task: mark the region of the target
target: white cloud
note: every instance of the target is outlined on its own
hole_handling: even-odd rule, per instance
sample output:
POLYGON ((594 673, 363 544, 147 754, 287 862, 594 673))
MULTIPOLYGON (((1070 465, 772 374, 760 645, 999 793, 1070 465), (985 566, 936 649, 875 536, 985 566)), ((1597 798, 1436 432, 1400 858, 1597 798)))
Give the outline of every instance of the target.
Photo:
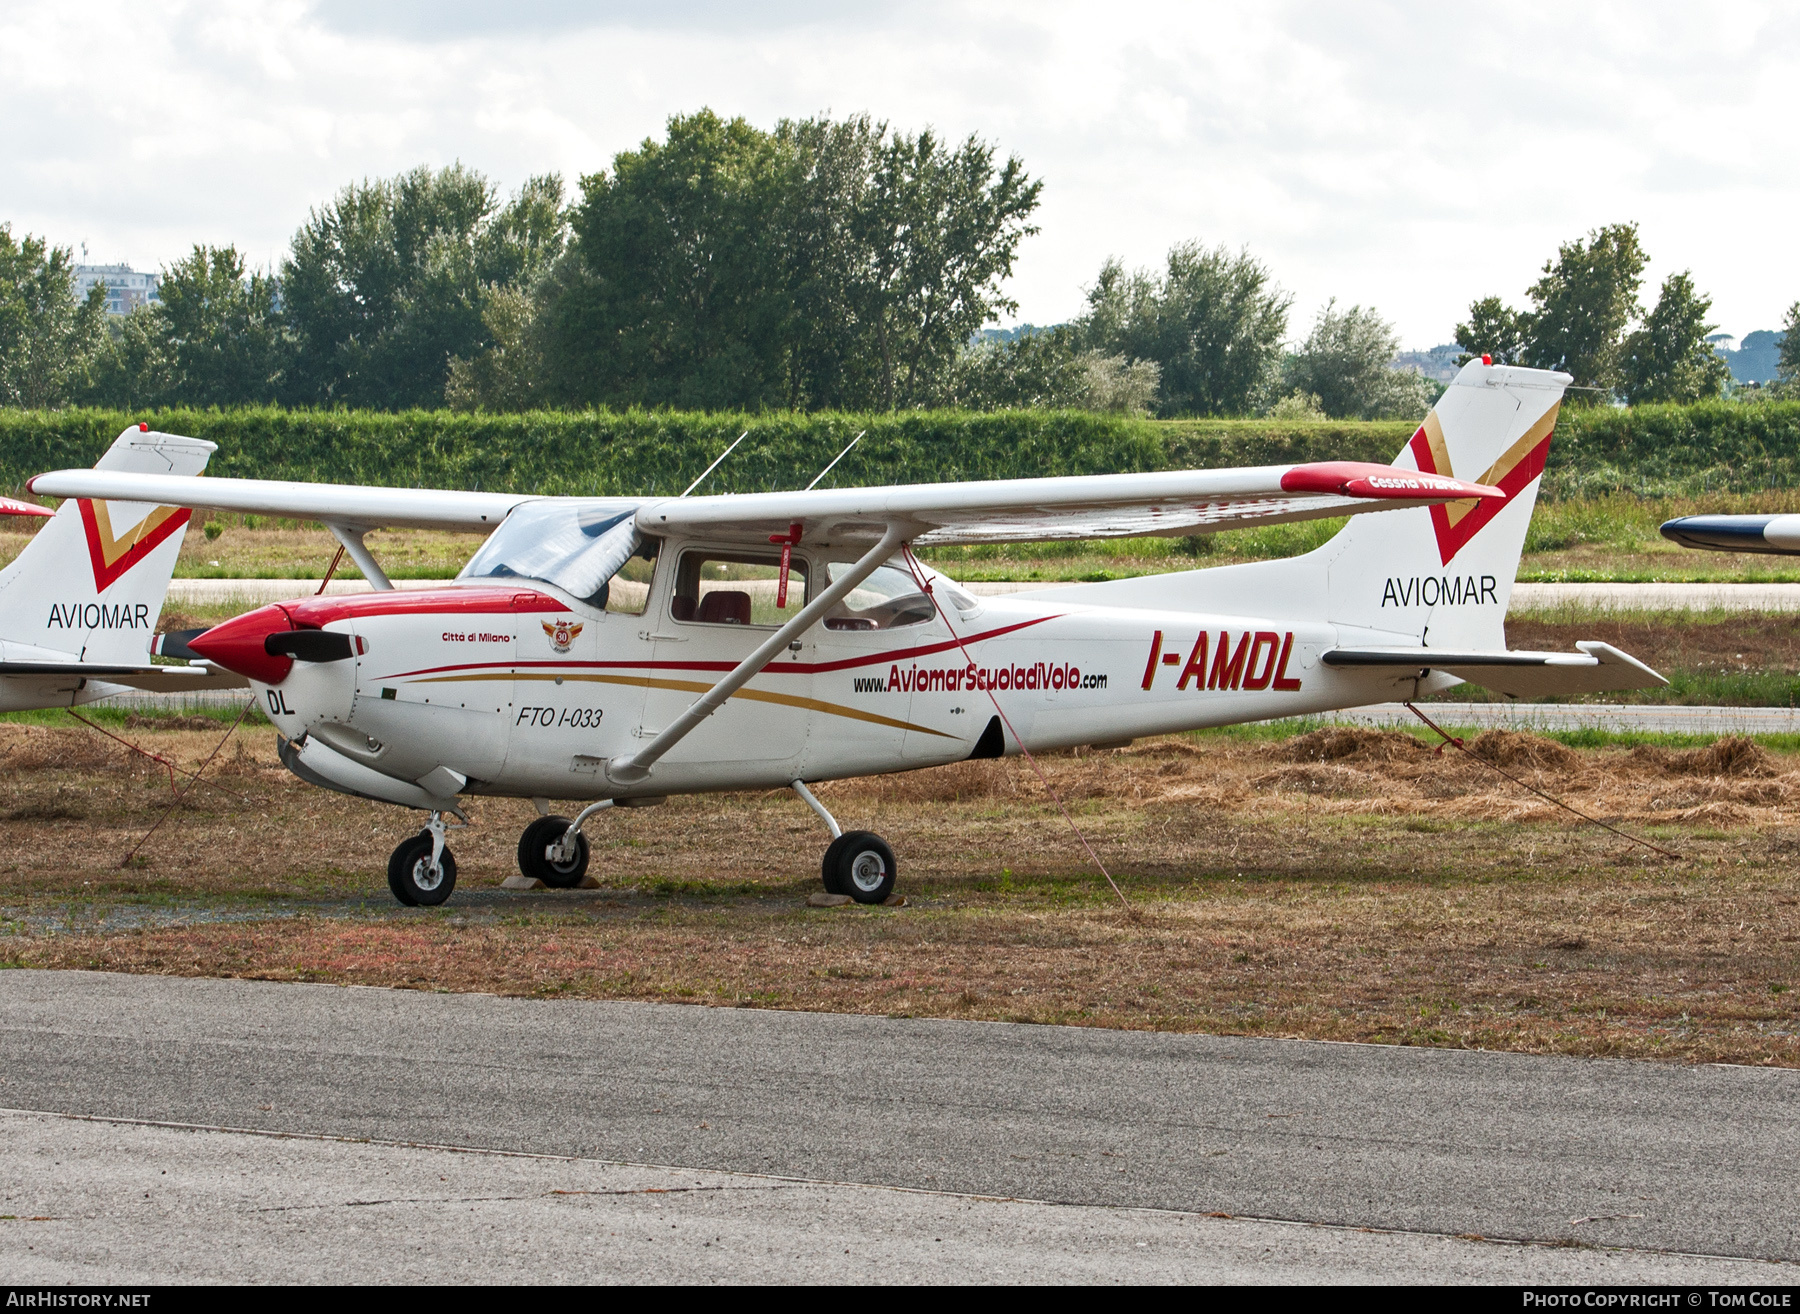
POLYGON ((1153 265, 1174 241, 1190 237, 1251 248, 1296 296, 1296 330, 1328 296, 1377 305, 1418 346, 1444 340, 1471 298, 1494 291, 1517 299, 1556 244, 1599 224, 1635 218, 1656 261, 1651 277, 1690 267, 1728 331, 1772 326, 1800 292, 1800 259, 1782 239, 1800 192, 1786 158, 1800 26, 1777 6, 1750 0, 1732 7, 1530 3, 1492 10, 1417 4, 902 4, 554 3, 88 3, 0 7, 3 219, 109 258, 154 266, 201 242, 235 242, 259 262, 276 261, 305 213, 350 179, 461 159, 510 188, 535 171, 593 172, 677 113, 704 105, 766 125, 783 115, 867 110, 898 125, 987 136, 1047 181, 1039 235, 1027 243, 1012 290, 1026 319, 1049 322, 1077 312, 1081 289, 1108 254, 1153 265))

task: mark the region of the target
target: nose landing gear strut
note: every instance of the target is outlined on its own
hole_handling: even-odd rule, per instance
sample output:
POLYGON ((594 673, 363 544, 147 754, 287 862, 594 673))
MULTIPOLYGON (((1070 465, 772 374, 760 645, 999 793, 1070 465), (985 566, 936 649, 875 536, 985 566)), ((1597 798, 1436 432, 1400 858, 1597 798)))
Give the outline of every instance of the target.
POLYGON ((402 842, 391 855, 388 866, 388 879, 391 891, 400 903, 410 906, 436 906, 446 901, 454 889, 456 880, 456 862, 445 842, 448 829, 461 827, 445 820, 442 812, 432 812, 425 828, 418 834, 402 842))

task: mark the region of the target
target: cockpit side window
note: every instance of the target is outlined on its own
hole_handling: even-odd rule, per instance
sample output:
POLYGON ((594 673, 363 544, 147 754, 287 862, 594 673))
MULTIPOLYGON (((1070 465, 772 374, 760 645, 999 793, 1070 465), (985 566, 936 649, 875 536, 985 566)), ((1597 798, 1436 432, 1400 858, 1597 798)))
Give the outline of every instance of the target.
MULTIPOLYGON (((877 568, 836 605, 826 612, 823 622, 825 629, 843 631, 892 629, 931 621, 936 613, 931 601, 920 589, 910 571, 886 565, 877 568)), ((825 568, 833 581, 851 569, 851 562, 829 562, 825 568)))
POLYGON ((681 553, 670 604, 671 619, 680 623, 776 626, 794 617, 807 602, 809 572, 805 559, 795 554, 791 559, 785 604, 780 596, 780 555, 726 551, 689 550, 681 553))

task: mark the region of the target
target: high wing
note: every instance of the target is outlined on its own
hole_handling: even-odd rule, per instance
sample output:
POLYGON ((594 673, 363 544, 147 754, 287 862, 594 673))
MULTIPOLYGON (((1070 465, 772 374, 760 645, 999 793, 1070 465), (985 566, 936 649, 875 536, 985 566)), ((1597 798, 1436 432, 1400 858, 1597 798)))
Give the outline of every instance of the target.
POLYGON ((27 481, 27 489, 37 495, 139 501, 179 507, 298 518, 367 529, 393 527, 480 531, 494 527, 517 504, 532 499, 532 495, 393 488, 301 482, 172 476, 84 469, 46 473, 27 481))
POLYGON ((808 541, 873 543, 892 525, 919 546, 1199 534, 1254 524, 1269 524, 1456 501, 1506 497, 1498 488, 1387 466, 1350 461, 1298 465, 932 484, 669 499, 641 507, 636 522, 645 533, 683 531, 762 542, 770 530, 800 524, 808 541))
POLYGON ((0 496, 0 516, 14 516, 48 518, 54 514, 49 508, 9 497, 0 496))
MULTIPOLYGON (((810 542, 874 543, 892 528, 920 546, 1208 533, 1230 528, 1507 496, 1500 488, 1368 462, 1326 462, 1296 465, 636 500, 638 527, 646 533, 693 532, 758 543, 797 524, 810 542)), ((493 527, 529 495, 419 490, 252 480, 184 478, 67 469, 37 476, 27 484, 32 493, 60 497, 112 498, 310 519, 361 530, 392 526, 477 531, 493 527)))
POLYGON ((1320 659, 1327 665, 1342 669, 1393 668, 1420 672, 1444 671, 1466 681, 1514 697, 1540 697, 1667 686, 1669 681, 1636 659, 1604 642, 1580 641, 1576 653, 1522 651, 1471 652, 1426 648, 1373 648, 1328 650, 1320 659))

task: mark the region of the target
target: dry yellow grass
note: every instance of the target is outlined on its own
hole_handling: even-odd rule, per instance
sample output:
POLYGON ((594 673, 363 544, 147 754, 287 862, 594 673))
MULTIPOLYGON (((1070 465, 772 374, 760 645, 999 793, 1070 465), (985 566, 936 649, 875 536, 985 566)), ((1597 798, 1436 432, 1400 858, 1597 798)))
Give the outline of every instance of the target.
MULTIPOLYGON (((1800 784, 1794 761, 1740 739, 1685 753, 1653 748, 1580 750, 1504 732, 1471 741, 1471 750, 1607 819, 1652 833, 1681 856, 1670 861, 1583 825, 1469 759, 1381 731, 1327 730, 1277 743, 1217 738, 1155 740, 1124 751, 1049 757, 1043 765, 1132 902, 1122 910, 1020 761, 983 762, 820 788, 845 823, 882 832, 900 853, 905 909, 808 910, 824 836, 808 811, 785 793, 678 799, 659 809, 610 814, 593 830, 598 893, 498 895, 528 804, 478 799, 475 829, 456 835, 461 899, 440 910, 402 910, 386 902, 385 855, 410 824, 401 812, 305 788, 274 765, 270 731, 243 732, 212 769, 234 796, 201 787, 144 849, 143 866, 116 865, 168 803, 167 773, 82 729, 0 725, 0 908, 15 930, 0 952, 16 964, 932 1015, 1780 1064, 1800 1064, 1800 882, 1791 871, 1800 836, 1789 815, 1800 784)), ((217 744, 222 726, 125 731, 191 769, 217 744)))

